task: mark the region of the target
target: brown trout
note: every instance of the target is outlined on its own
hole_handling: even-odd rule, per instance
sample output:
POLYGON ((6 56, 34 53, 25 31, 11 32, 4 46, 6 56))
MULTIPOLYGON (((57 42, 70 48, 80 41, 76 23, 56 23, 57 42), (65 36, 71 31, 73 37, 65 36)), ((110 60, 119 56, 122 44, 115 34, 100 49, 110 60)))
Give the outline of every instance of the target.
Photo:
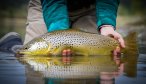
MULTIPOLYGON (((95 56, 73 56, 68 58, 71 58, 69 66, 67 63, 67 65, 62 61, 62 57, 54 56, 51 57, 39 55, 39 56, 32 56, 32 54, 36 55, 36 52, 38 52, 38 54, 46 54, 50 53, 49 49, 51 49, 53 44, 55 45, 53 46, 57 46, 57 43, 61 42, 63 43, 59 45, 59 47, 54 49, 58 49, 60 48, 61 50, 65 47, 60 47, 61 46, 66 46, 65 43, 67 44, 68 43, 69 35, 71 37, 70 39, 74 41, 75 38, 79 40, 80 39, 81 41, 81 37, 88 38, 88 40, 92 40, 93 42, 93 39, 98 42, 96 43, 101 43, 101 44, 97 45, 97 44, 93 48, 94 45, 90 43, 87 46, 87 43, 83 41, 82 41, 81 42, 80 46, 76 48, 77 50, 75 51, 81 52, 79 51, 82 47, 82 46, 86 48, 84 49, 83 50, 83 54, 85 53, 89 55, 94 51, 90 50, 90 48, 91 46, 96 53, 96 50, 98 54, 102 54, 108 50, 110 51, 112 47, 110 46, 117 46, 113 44, 114 39, 100 35, 87 33, 83 32, 68 30, 65 31, 57 31, 52 33, 48 33, 33 40, 24 46, 24 50, 26 54, 30 54, 31 55, 21 57, 21 59, 22 63, 26 63, 30 65, 33 69, 35 71, 40 71, 44 77, 49 78, 63 78, 72 79, 72 78, 79 79, 84 78, 82 79, 93 78, 97 78, 100 74, 98 73, 103 72, 115 72, 119 71, 119 69, 116 62, 113 60, 112 56, 107 55, 95 56), (103 52, 98 52, 98 50, 102 51, 103 52), (86 50, 89 49, 89 51, 84 51, 85 50, 86 50), (105 41, 103 42, 101 42, 104 40, 105 38, 105 41), (103 43, 105 44, 103 46, 102 43, 103 43), (58 34, 58 38, 57 40, 57 36, 58 34), (83 43, 86 43, 86 45, 84 44, 83 43), (108 42, 106 43, 104 43, 104 42, 108 42), (52 45, 49 44, 53 43, 52 44, 52 45), (91 37, 88 36, 93 36, 91 37), (49 40, 44 40, 47 39, 49 40), (60 40, 62 41, 57 41, 60 40), (48 52, 47 50, 48 48, 48 52)), ((138 56, 138 49, 136 37, 137 37, 136 33, 129 33, 124 40, 125 40, 126 46, 126 53, 122 54, 122 55, 119 60, 120 60, 125 63, 127 63, 124 67, 134 66, 132 69, 133 70, 132 73, 136 74, 135 73, 135 65, 137 61, 136 59, 138 56)), ((68 44, 67 47, 68 48, 74 49, 76 44, 80 45, 79 44, 77 40, 75 40, 75 42, 72 47, 71 48, 68 44)), ((131 76, 131 68, 125 72, 125 73, 131 76)), ((74 43, 72 42, 71 42, 69 41, 70 43, 74 43)), ((61 53, 60 51, 59 54, 61 53)))
POLYGON ((90 33, 74 30, 58 30, 60 31, 56 31, 49 33, 47 33, 39 37, 38 37, 27 43, 19 53, 27 55, 57 55, 61 55, 62 51, 65 49, 71 49, 74 55, 86 55, 84 56, 93 55, 110 55, 112 50, 114 50, 118 45, 119 47, 119 42, 116 40, 110 37, 96 34, 90 33))

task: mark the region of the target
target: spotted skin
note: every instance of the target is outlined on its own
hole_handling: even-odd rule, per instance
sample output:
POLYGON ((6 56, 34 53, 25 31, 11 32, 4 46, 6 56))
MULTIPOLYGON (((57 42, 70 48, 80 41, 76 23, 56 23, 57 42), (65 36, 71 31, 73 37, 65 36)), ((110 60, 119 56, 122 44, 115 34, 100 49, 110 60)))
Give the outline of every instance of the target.
POLYGON ((30 42, 25 45, 24 46, 22 53, 32 55, 61 55, 61 52, 65 49, 71 49, 73 52, 73 54, 82 55, 107 55, 111 54, 111 51, 115 49, 120 44, 116 40, 110 37, 96 34, 88 33, 75 30, 59 30, 61 31, 57 31, 45 34, 39 37, 34 39, 30 42))

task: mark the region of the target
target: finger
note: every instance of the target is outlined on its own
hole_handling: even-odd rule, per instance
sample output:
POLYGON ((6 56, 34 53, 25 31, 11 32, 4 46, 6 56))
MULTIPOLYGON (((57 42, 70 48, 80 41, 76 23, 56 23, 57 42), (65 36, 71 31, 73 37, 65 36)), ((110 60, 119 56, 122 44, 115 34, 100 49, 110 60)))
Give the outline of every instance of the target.
POLYGON ((121 49, 118 45, 113 52, 113 55, 116 56, 120 55, 120 53, 121 49))
POLYGON ((120 44, 121 47, 124 48, 125 48, 125 43, 123 38, 119 33, 115 33, 115 37, 114 38, 118 40, 120 44))
POLYGON ((116 52, 120 53, 121 49, 118 45, 115 50, 116 50, 116 52))
POLYGON ((62 53, 63 56, 67 56, 67 50, 63 50, 62 53))
POLYGON ((121 36, 118 40, 120 44, 121 47, 124 48, 125 48, 125 43, 122 37, 121 36))
POLYGON ((62 53, 63 58, 62 56, 62 61, 65 65, 67 62, 67 50, 63 50, 62 53))
POLYGON ((71 56, 71 50, 69 49, 67 49, 67 56, 71 56))
POLYGON ((113 35, 114 39, 118 40, 121 36, 119 35, 121 34, 119 34, 117 32, 113 33, 113 35))
POLYGON ((115 49, 113 52, 114 57, 115 56, 117 56, 117 51, 115 49))

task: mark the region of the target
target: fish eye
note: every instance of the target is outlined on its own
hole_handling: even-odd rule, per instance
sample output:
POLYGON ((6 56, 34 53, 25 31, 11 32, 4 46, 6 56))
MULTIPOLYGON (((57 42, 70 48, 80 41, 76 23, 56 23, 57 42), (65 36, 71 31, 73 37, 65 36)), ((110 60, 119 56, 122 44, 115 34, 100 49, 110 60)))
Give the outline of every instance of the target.
POLYGON ((26 47, 23 47, 24 50, 29 48, 25 46, 26 47))

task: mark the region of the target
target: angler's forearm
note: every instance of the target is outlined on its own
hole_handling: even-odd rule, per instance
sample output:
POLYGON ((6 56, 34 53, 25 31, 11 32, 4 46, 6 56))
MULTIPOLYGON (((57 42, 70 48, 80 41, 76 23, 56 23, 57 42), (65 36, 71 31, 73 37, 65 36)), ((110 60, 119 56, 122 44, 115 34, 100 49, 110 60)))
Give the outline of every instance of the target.
POLYGON ((49 32, 57 30, 61 30, 69 28, 69 20, 68 13, 66 5, 66 0, 41 0, 43 13, 44 20, 46 24, 48 31, 49 32))
POLYGON ((119 0, 96 0, 96 12, 97 20, 98 30, 100 26, 105 25, 112 25, 115 29, 116 27, 116 21, 117 13, 119 2, 119 0))

